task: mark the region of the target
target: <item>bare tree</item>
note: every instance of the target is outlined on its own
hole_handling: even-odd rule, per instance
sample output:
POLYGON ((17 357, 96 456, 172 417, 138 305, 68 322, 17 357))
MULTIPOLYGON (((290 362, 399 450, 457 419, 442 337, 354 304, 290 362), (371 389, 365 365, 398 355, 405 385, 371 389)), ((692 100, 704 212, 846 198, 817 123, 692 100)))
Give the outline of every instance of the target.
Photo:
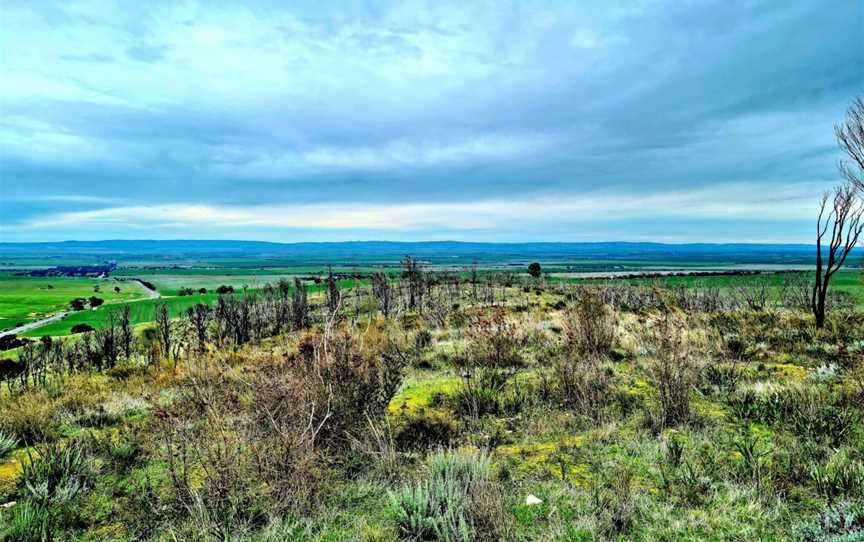
POLYGON ((124 355, 127 359, 131 356, 134 337, 134 330, 131 321, 131 309, 128 304, 124 304, 120 307, 118 326, 119 324, 119 343, 124 355))
POLYGON ((847 111, 846 117, 842 123, 835 125, 835 134, 840 148, 849 158, 838 163, 838 169, 847 182, 842 186, 835 187, 833 194, 829 192, 824 193, 821 201, 819 217, 817 222, 816 275, 811 298, 811 306, 819 328, 823 327, 826 313, 826 300, 830 281, 835 272, 842 267, 847 257, 858 241, 864 225, 862 221, 864 210, 861 200, 861 194, 864 189, 864 98, 857 97, 847 111), (823 244, 830 228, 831 234, 827 247, 827 262, 823 261, 823 244), (829 202, 831 206, 826 215, 829 202))
POLYGON ((862 221, 864 214, 864 206, 858 197, 858 190, 851 182, 834 188, 833 193, 825 192, 822 197, 817 225, 816 254, 816 274, 811 299, 811 307, 816 320, 817 329, 824 326, 826 311, 826 299, 831 278, 843 265, 851 250, 855 247, 864 228, 862 221), (823 245, 827 242, 826 253, 823 255, 823 245), (827 237, 830 228, 830 238, 827 237))
POLYGON ((857 189, 864 191, 864 97, 857 97, 847 111, 846 117, 843 123, 835 125, 835 134, 841 150, 848 156, 850 160, 841 160, 838 165, 841 174, 857 189))
POLYGON ((305 329, 309 323, 309 306, 306 286, 304 282, 295 277, 294 282, 294 289, 291 301, 291 307, 292 321, 294 329, 305 329))
POLYGON ((172 338, 170 314, 167 303, 161 303, 156 306, 154 317, 156 324, 161 351, 163 356, 170 356, 171 352, 171 340, 172 338))
POLYGON ((372 288, 373 294, 377 301, 380 310, 385 318, 389 318, 393 308, 393 294, 392 289, 386 274, 382 272, 372 274, 372 288))
POLYGON ((196 345, 196 349, 199 353, 203 353, 206 349, 207 339, 207 330, 211 317, 211 312, 209 307, 203 303, 199 303, 187 310, 187 316, 194 334, 196 345))
POLYGON ((335 314, 341 302, 341 293, 339 289, 337 280, 332 271, 332 266, 328 271, 328 275, 326 280, 327 286, 326 295, 326 299, 328 310, 331 316, 335 314))
POLYGON ((415 309, 419 304, 422 312, 422 300, 424 283, 422 270, 418 262, 409 256, 405 256, 401 263, 404 269, 403 276, 408 280, 409 296, 408 309, 415 309))

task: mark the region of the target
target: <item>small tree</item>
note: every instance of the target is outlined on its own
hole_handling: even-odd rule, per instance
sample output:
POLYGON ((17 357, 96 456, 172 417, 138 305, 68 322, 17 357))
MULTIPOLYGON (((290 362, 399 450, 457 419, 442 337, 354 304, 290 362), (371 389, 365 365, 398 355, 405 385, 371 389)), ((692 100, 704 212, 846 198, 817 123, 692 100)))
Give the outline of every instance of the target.
POLYGON ((92 309, 102 305, 105 301, 103 299, 95 296, 91 296, 89 299, 89 303, 92 309))
POLYGON ((341 302, 341 295, 337 280, 330 267, 326 282, 327 286, 326 295, 326 301, 329 312, 331 316, 335 315, 341 302))
POLYGON ((124 355, 127 359, 131 356, 132 350, 132 346, 134 339, 134 331, 131 320, 131 310, 128 304, 121 305, 118 321, 119 331, 118 335, 120 347, 124 355))
POLYGON ((846 117, 842 123, 835 125, 835 134, 839 147, 849 159, 839 161, 838 168, 847 183, 843 186, 834 187, 833 193, 827 192, 823 194, 817 223, 816 274, 811 300, 811 307, 816 320, 816 325, 819 329, 824 326, 826 310, 826 299, 831 278, 842 266, 851 251, 856 245, 863 229, 864 206, 861 201, 861 195, 864 190, 864 97, 857 97, 847 111, 846 117), (827 239, 827 255, 823 255, 823 243, 827 239), (830 200, 831 206, 826 215, 830 200), (830 240, 827 236, 830 228, 830 240))
POLYGON ((385 318, 389 318, 393 308, 393 291, 386 274, 381 272, 372 274, 372 290, 382 314, 385 318))
POLYGON ((527 270, 530 276, 534 278, 539 278, 542 273, 542 269, 540 263, 536 262, 532 262, 528 267, 527 270))
POLYGON ((864 207, 858 197, 858 191, 853 184, 849 183, 834 188, 833 193, 825 192, 822 197, 817 225, 816 252, 816 272, 811 301, 811 306, 816 322, 816 328, 824 327, 826 312, 826 300, 830 282, 834 275, 844 264, 849 254, 858 242, 864 226, 864 207))
POLYGON ((172 339, 170 314, 167 303, 161 303, 156 306, 154 318, 155 319, 159 342, 161 349, 162 355, 168 357, 171 353, 171 347, 172 339))

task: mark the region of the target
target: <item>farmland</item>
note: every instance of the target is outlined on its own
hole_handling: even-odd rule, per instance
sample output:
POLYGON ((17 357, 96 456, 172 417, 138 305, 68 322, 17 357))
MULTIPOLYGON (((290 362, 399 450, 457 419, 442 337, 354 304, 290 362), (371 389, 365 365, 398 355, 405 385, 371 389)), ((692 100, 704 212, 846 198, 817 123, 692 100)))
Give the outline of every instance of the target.
POLYGON ((56 277, 37 278, 17 276, 10 271, 0 272, 0 330, 6 329, 36 320, 64 310, 68 310, 70 300, 77 298, 87 298, 94 296, 104 299, 106 306, 136 300, 146 296, 136 284, 115 282, 92 278, 78 278, 56 277), (113 289, 118 288, 119 292, 113 289))

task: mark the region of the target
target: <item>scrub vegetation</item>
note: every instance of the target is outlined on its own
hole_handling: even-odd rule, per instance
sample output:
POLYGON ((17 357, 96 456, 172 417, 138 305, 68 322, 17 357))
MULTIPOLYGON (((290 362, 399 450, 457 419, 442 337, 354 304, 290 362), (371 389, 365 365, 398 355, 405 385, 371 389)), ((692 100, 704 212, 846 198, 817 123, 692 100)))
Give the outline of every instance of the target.
POLYGON ((11 540, 560 540, 858 540, 864 525, 864 316, 851 296, 839 290, 829 297, 825 327, 817 328, 809 305, 808 280, 766 286, 756 279, 723 285, 665 280, 572 283, 528 274, 434 272, 407 258, 400 273, 376 273, 367 281, 342 281, 326 275, 319 285, 298 278, 210 297, 178 296, 191 304, 175 311, 167 300, 136 301, 125 306, 150 304, 152 324, 138 325, 122 306, 98 308, 106 324, 93 331, 26 344, 2 364, 0 389, 0 538, 11 540))

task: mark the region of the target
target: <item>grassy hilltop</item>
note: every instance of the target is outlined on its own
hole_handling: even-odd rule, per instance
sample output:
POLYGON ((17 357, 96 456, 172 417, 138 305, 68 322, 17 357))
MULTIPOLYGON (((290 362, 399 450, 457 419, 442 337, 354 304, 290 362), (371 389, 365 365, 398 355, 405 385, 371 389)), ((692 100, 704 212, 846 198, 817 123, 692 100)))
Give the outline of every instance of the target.
MULTIPOLYGON (((0 505, 0 534, 10 540, 788 540, 852 540, 864 526, 864 319, 852 295, 835 294, 827 327, 818 331, 800 300, 807 284, 784 276, 702 277, 577 282, 489 272, 478 276, 415 269, 404 276, 377 274, 366 280, 256 288, 211 300, 177 295, 199 309, 159 324, 126 328, 120 321, 89 334, 23 346, 14 365, 4 364, 0 426, 0 505)), ((177 274, 154 284, 171 293, 177 274)), ((160 302, 140 299, 129 306, 160 302)), ((848 273, 849 289, 858 275, 848 273)))

